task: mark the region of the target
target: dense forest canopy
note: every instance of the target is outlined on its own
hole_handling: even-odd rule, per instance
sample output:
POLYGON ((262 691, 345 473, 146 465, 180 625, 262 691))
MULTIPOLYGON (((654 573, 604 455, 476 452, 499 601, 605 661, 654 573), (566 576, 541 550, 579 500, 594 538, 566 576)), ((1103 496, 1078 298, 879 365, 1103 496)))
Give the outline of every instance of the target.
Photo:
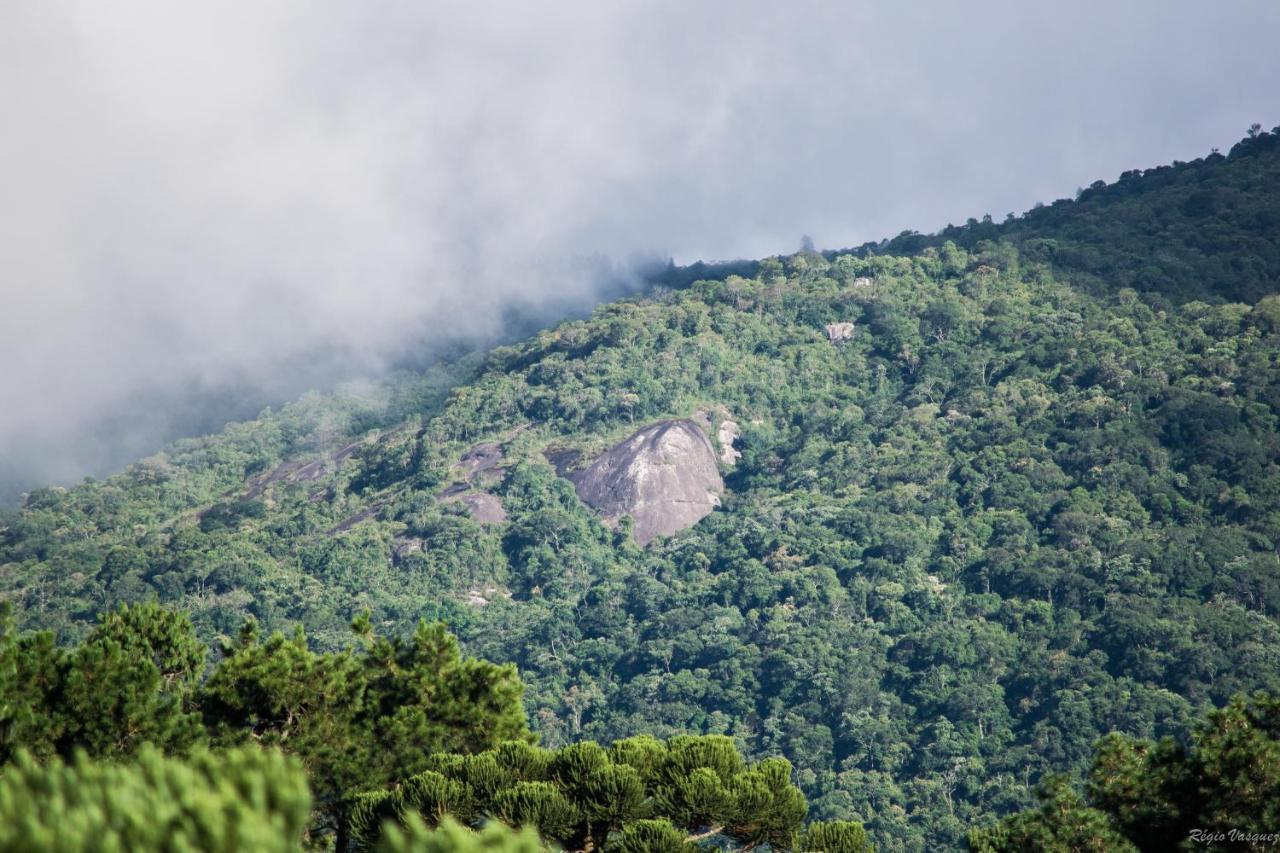
MULTIPOLYGON (((190 615, 193 642, 222 639, 228 656, 205 681, 181 654, 175 672, 235 723, 215 738, 256 730, 252 698, 236 688, 267 660, 322 660, 324 677, 346 681, 425 642, 418 620, 444 620, 469 654, 518 667, 530 732, 546 750, 637 737, 728 736, 749 762, 785 757, 813 821, 859 821, 881 851, 963 847, 972 825, 1035 806, 1055 774, 1084 774, 1101 735, 1187 738, 1194 720, 1240 693, 1280 689, 1280 132, 1254 132, 1225 155, 1133 173, 1005 223, 981 222, 826 255, 809 251, 692 276, 674 268, 654 290, 477 358, 390 380, 380 397, 313 396, 210 437, 184 441, 106 481, 31 493, 20 510, 0 515, 0 592, 56 668, 68 653, 110 655, 115 608, 155 600, 190 615), (565 471, 646 425, 672 418, 700 419, 714 438, 729 421, 740 432, 723 464, 721 506, 692 528, 642 548, 580 500, 565 471), (367 610, 364 633, 403 638, 351 652, 349 624, 367 610), (265 641, 242 628, 248 619, 281 637, 265 641), (224 690, 217 673, 242 668, 224 690)), ((200 738, 174 696, 158 697, 150 742, 200 738)), ((383 768, 373 785, 406 779, 423 767, 383 768)), ((484 750, 491 744, 443 742, 420 749, 484 750)), ((63 728, 48 743, 93 742, 63 728)), ((334 769, 332 792, 351 784, 334 769)))
POLYGON ((1073 283, 1103 298, 1129 286, 1151 299, 1160 297, 1175 302, 1197 300, 1253 303, 1275 293, 1280 271, 1280 200, 1276 193, 1280 132, 1265 132, 1257 125, 1224 156, 1217 151, 1195 161, 1126 171, 1112 184, 1099 180, 1078 191, 1075 199, 1061 199, 996 224, 989 216, 927 236, 908 231, 894 239, 860 247, 859 253, 909 254, 949 241, 969 249, 984 241, 1013 241, 1028 258, 1049 262, 1069 275, 1073 283))
MULTIPOLYGON (((730 737, 685 735, 665 742, 647 736, 601 745, 584 741, 553 751, 532 745, 514 668, 462 657, 456 641, 440 624, 419 626, 407 641, 377 636, 365 613, 351 624, 360 644, 335 653, 313 653, 300 631, 290 639, 277 632, 264 642, 250 620, 235 641, 224 641, 214 664, 185 616, 150 604, 114 610, 78 645, 57 647, 48 633, 15 633, 7 604, 0 616, 0 850, 288 850, 305 838, 307 845, 349 850, 466 846, 456 831, 492 820, 537 831, 534 837, 563 850, 695 850, 695 841, 713 839, 723 848, 809 849, 818 842, 831 853, 864 853, 870 849, 863 827, 847 821, 804 822, 809 809, 785 759, 769 758, 748 766, 730 737)), ((499 832, 481 836, 501 849, 529 846, 530 837, 499 832)))

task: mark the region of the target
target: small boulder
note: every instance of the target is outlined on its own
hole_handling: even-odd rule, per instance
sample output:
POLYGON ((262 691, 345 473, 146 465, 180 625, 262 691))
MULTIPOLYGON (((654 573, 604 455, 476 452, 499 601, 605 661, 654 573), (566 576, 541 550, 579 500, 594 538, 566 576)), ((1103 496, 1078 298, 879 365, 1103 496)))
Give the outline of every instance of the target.
POLYGON ((422 539, 414 537, 397 537, 393 539, 391 550, 394 557, 397 561, 402 561, 413 555, 422 551, 425 543, 422 539))
POLYGON ((825 328, 828 339, 833 344, 842 342, 850 339, 854 336, 855 328, 855 324, 850 322, 842 322, 840 323, 827 324, 825 328))
POLYGON ((720 459, 726 466, 733 466, 742 454, 733 446, 740 434, 740 426, 733 420, 725 419, 720 423, 717 433, 717 439, 720 449, 720 459))
POLYGON ((456 492, 441 494, 440 503, 460 503, 466 507, 472 519, 482 524, 495 524, 505 522, 508 516, 503 505, 498 497, 484 492, 460 492, 456 492))

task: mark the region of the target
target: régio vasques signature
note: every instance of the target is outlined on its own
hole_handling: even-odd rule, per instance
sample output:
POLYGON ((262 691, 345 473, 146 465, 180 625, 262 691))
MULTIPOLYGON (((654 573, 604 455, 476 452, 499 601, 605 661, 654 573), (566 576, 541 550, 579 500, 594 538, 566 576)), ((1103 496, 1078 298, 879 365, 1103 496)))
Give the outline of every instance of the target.
POLYGON ((1280 832, 1252 832, 1236 829, 1232 829, 1224 831, 1214 830, 1192 829, 1189 833, 1189 838, 1195 842, 1205 844, 1213 844, 1225 842, 1244 843, 1255 845, 1275 845, 1280 842, 1280 832))

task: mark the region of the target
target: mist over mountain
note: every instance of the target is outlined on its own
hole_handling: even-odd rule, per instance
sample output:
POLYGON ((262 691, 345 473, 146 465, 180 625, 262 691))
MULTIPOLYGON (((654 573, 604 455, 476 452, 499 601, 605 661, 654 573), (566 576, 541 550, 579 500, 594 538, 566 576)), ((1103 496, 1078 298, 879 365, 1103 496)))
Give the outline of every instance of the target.
POLYGON ((241 9, 215 3, 52 4, 19 0, 0 9, 0 184, 0 288, 0 499, 40 483, 106 473, 180 435, 200 432, 311 388, 367 377, 461 340, 481 344, 507 336, 512 313, 548 320, 582 311, 617 291, 602 289, 597 265, 626 270, 633 255, 677 259, 756 257, 794 249, 806 233, 820 246, 853 245, 911 228, 929 231, 986 211, 1000 217, 1134 167, 1200 154, 1266 113, 1276 76, 1274 4, 1080 4, 1048 14, 1011 1, 970 8, 890 9, 863 4, 497 4, 381 4, 376 8, 283 1, 241 9))

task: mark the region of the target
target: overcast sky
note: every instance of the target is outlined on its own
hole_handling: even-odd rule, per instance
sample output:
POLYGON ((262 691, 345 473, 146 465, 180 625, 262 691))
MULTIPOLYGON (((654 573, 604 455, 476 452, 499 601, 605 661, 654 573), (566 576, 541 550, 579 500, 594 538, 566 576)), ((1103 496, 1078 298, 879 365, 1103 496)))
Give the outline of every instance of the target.
POLYGON ((989 212, 999 218, 1121 172, 1228 148, 1251 123, 1280 124, 1280 2, 790 2, 326 2, 319 0, 100 2, 2 0, 0 17, 0 494, 33 481, 105 473, 194 422, 190 416, 129 401, 177 394, 185 406, 324 383, 326 370, 296 371, 315 351, 340 352, 352 370, 373 372, 400 343, 452 331, 490 334, 495 310, 520 298, 590 301, 594 283, 576 259, 658 253, 684 262, 790 252, 809 234, 820 248, 847 246, 913 229, 927 231, 989 212))

